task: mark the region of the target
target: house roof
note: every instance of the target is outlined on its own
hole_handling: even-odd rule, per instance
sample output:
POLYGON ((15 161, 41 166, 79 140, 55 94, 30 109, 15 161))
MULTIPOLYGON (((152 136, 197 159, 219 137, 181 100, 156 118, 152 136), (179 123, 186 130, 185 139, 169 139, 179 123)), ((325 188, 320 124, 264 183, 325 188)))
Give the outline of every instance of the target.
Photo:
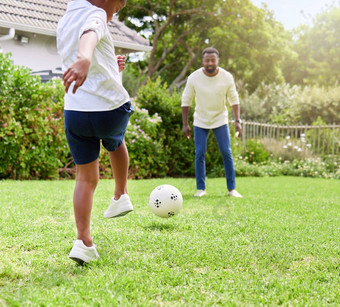
MULTIPOLYGON (((0 7, 0 27, 13 28, 17 30, 52 36, 56 36, 57 23, 66 11, 67 3, 72 0, 1 0, 0 7)), ((130 51, 149 51, 153 48, 149 46, 149 41, 138 34, 117 20, 113 20, 109 22, 109 29, 112 35, 113 40, 116 47, 129 50, 130 51)))

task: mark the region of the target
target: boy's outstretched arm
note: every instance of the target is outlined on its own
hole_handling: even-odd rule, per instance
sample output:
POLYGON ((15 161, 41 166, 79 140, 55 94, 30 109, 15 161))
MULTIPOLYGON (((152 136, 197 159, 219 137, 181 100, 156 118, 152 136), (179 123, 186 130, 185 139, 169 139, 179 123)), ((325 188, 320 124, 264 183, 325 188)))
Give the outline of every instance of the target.
POLYGON ((90 30, 85 32, 84 32, 80 39, 79 44, 78 52, 76 61, 67 69, 63 75, 63 79, 65 88, 65 92, 67 93, 72 82, 75 82, 73 89, 73 95, 79 87, 83 84, 86 79, 91 62, 93 53, 96 46, 98 40, 97 35, 94 31, 90 30))

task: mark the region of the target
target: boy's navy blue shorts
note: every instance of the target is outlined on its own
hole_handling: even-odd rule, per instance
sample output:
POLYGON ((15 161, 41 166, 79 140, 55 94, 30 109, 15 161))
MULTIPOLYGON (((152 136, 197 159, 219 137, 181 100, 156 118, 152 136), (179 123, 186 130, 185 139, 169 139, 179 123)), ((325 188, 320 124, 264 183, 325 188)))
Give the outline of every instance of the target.
POLYGON ((94 161, 99 157, 100 149, 100 142, 101 140, 103 145, 109 152, 114 151, 122 144, 129 119, 134 110, 130 102, 128 102, 116 109, 111 111, 93 112, 88 112, 64 110, 65 126, 65 131, 68 144, 75 164, 86 164, 94 161))

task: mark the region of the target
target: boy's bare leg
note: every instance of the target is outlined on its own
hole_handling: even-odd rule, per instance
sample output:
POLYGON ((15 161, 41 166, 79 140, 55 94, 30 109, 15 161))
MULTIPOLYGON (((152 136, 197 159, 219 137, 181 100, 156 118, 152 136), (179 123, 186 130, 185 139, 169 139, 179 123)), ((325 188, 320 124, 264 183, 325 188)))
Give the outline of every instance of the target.
POLYGON ((74 211, 76 223, 77 231, 77 236, 78 240, 82 240, 86 246, 92 246, 93 242, 90 233, 90 221, 93 199, 94 192, 98 183, 99 177, 99 165, 98 159, 90 163, 81 165, 76 165, 76 182, 73 199, 74 207, 74 211))
POLYGON ((124 140, 122 144, 116 151, 112 152, 109 152, 110 160, 113 173, 115 180, 115 189, 114 196, 116 200, 118 200, 122 194, 126 194, 127 192, 127 180, 128 174, 129 160, 128 151, 124 140))

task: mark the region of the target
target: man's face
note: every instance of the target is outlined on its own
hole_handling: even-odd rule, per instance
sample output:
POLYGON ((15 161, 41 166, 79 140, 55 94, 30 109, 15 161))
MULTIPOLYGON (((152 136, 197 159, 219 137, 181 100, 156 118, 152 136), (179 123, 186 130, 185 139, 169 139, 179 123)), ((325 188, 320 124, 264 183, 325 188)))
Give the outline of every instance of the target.
POLYGON ((218 66, 219 58, 216 53, 205 53, 202 60, 203 66, 206 71, 211 74, 215 72, 218 66))

